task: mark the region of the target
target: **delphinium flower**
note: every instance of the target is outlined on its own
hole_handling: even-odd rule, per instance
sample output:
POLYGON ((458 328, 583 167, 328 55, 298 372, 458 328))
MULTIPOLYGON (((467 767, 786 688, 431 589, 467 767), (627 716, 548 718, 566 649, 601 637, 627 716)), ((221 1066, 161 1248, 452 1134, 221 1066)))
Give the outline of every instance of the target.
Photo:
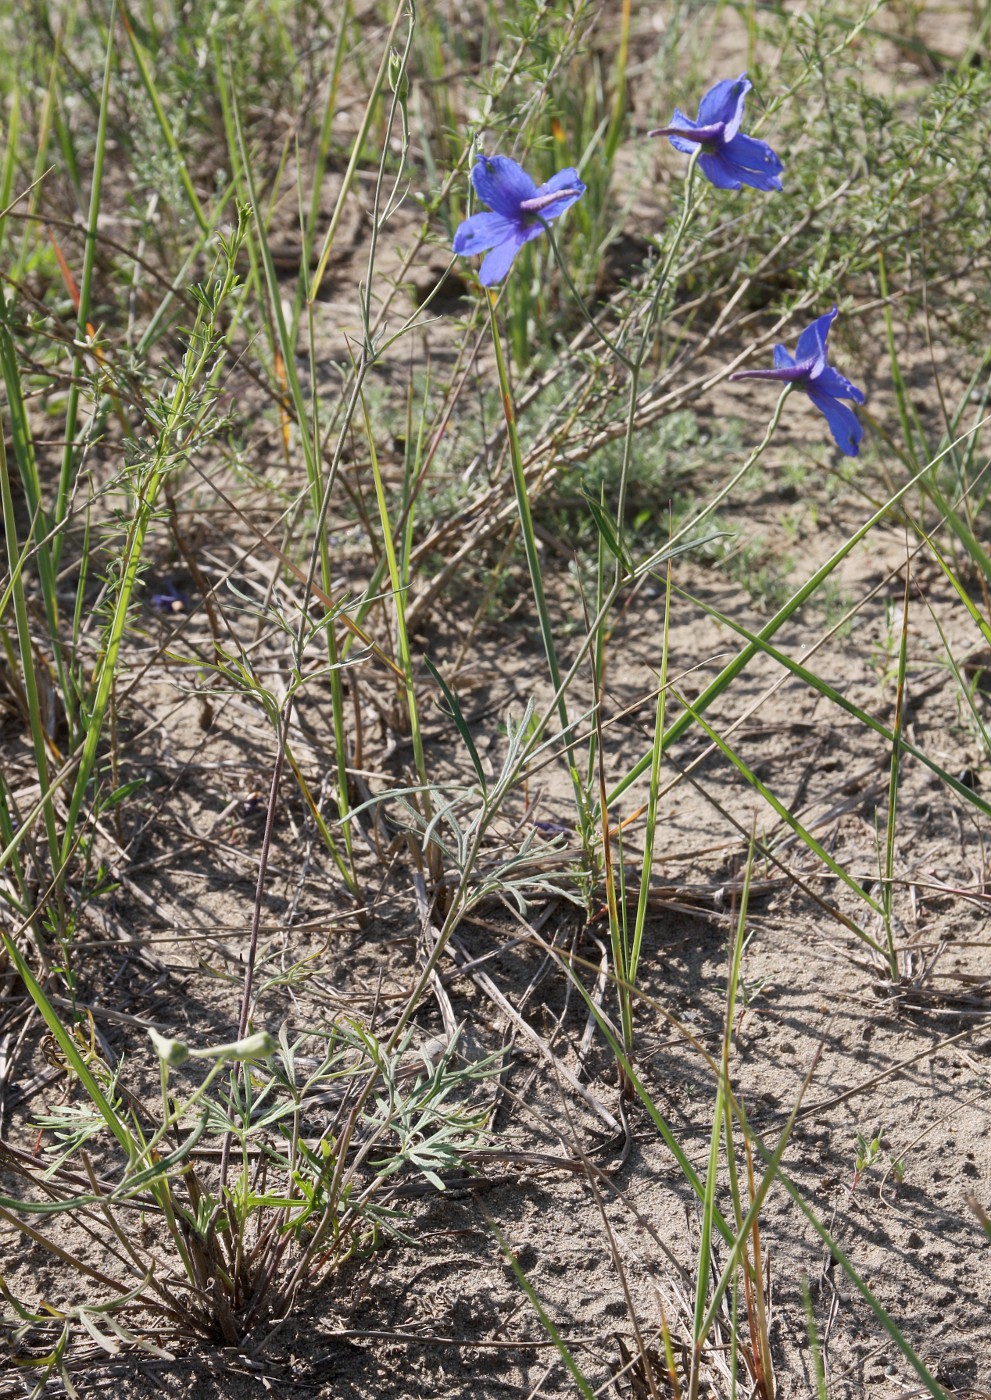
POLYGON ((699 106, 698 118, 695 122, 676 108, 670 125, 650 131, 649 136, 666 136, 678 152, 691 155, 696 147, 702 147, 697 163, 710 182, 718 188, 736 190, 745 185, 764 190, 781 190, 782 163, 768 143, 740 133, 745 97, 753 85, 743 73, 737 80, 721 80, 703 96, 699 106))
POLYGON ((507 275, 514 258, 522 246, 542 233, 545 224, 557 218, 583 195, 587 189, 574 167, 564 168, 539 188, 517 162, 506 156, 488 156, 478 153, 471 174, 472 183, 479 197, 493 211, 475 214, 462 222, 454 237, 453 248, 456 254, 467 256, 487 252, 479 273, 481 283, 487 286, 500 281, 507 275))
POLYGON ((740 371, 730 376, 732 380, 749 379, 773 380, 790 384, 806 393, 828 422, 834 441, 847 456, 858 456, 863 429, 855 414, 842 400, 849 399, 861 404, 865 402, 863 392, 827 363, 827 340, 829 329, 838 312, 835 305, 831 311, 820 317, 800 334, 794 358, 781 343, 774 346, 774 369, 740 371))
POLYGON ((173 579, 169 578, 164 581, 163 590, 150 594, 150 604, 161 612, 175 614, 189 613, 190 606, 188 598, 178 587, 173 579))

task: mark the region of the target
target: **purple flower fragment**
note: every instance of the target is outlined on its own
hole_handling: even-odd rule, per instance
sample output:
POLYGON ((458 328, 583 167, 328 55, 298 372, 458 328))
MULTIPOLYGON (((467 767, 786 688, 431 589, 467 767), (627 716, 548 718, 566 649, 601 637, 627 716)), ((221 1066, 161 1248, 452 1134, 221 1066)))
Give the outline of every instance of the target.
POLYGON ((570 167, 560 171, 539 188, 529 175, 513 160, 504 156, 489 157, 479 153, 471 172, 472 183, 478 196, 493 211, 475 214, 462 222, 454 237, 453 248, 456 254, 466 256, 487 252, 479 273, 480 282, 486 286, 500 281, 506 276, 517 253, 524 244, 544 232, 544 224, 556 219, 585 193, 587 186, 579 179, 577 169, 570 167))
POLYGON ((190 609, 189 600, 183 592, 179 590, 174 580, 170 578, 164 582, 163 591, 151 594, 149 600, 152 606, 162 612, 175 615, 188 613, 190 609))
POLYGON ((676 108, 670 125, 650 131, 649 136, 667 136, 675 149, 689 156, 698 145, 703 149, 697 165, 716 188, 737 190, 746 185, 763 190, 781 190, 782 162, 767 143, 742 134, 739 129, 742 123, 745 95, 753 86, 743 73, 737 80, 721 80, 703 96, 699 106, 698 121, 693 121, 676 108))
POLYGON ((790 383, 805 393, 827 420, 835 443, 847 456, 858 456, 863 429, 855 414, 842 400, 849 399, 861 404, 865 401, 863 392, 827 363, 827 339, 830 327, 838 312, 836 306, 815 321, 799 335, 794 359, 782 344, 774 345, 774 369, 742 371, 731 375, 731 380, 760 379, 790 383))

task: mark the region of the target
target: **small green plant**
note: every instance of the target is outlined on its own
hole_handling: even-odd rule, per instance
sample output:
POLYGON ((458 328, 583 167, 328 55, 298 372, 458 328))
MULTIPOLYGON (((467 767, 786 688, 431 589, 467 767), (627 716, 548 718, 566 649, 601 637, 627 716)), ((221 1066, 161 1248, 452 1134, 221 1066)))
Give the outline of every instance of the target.
POLYGON ((878 689, 884 697, 898 673, 898 663, 902 626, 900 602, 888 596, 884 603, 884 618, 879 638, 871 644, 871 665, 877 679, 878 689))
POLYGON ((68 1330, 81 1325, 92 1336, 91 1318, 147 1350, 140 1318, 150 1311, 168 1320, 171 1330, 223 1345, 239 1345, 267 1320, 284 1314, 296 1293, 382 1234, 402 1234, 403 1215, 394 1204, 389 1182, 413 1170, 443 1190, 441 1173, 463 1164, 465 1152, 484 1143, 484 1114, 473 1101, 474 1087, 497 1067, 491 1059, 458 1067, 453 1040, 415 1051, 411 1030, 390 1051, 359 1022, 340 1021, 321 1034, 275 1037, 260 1031, 228 1044, 199 1047, 150 1031, 160 1072, 160 1104, 153 1111, 128 1088, 126 1074, 105 1064, 94 1039, 66 1033, 25 966, 27 981, 50 1027, 62 1067, 83 1098, 36 1117, 37 1128, 54 1139, 55 1155, 9 1163, 24 1181, 25 1198, 0 1200, 0 1218, 27 1241, 58 1258, 82 1288, 98 1285, 104 1298, 40 1313, 6 1295, 21 1323, 7 1323, 20 1363, 59 1370, 68 1330), (49 1236, 43 1227, 68 1210, 106 1246, 106 1260, 96 1269, 49 1236), (128 1225, 138 1208, 150 1223, 150 1237, 142 1242, 128 1225), (29 1190, 45 1185, 57 1198, 25 1205, 29 1190), (81 1191, 75 1163, 83 1163, 89 1187, 81 1191), (202 1065, 207 1073, 191 1084, 187 1070, 202 1065))
POLYGON ((854 1175, 851 1189, 856 1189, 864 1173, 875 1164, 880 1154, 883 1144, 884 1130, 879 1127, 870 1135, 858 1131, 855 1140, 854 1167, 854 1175))

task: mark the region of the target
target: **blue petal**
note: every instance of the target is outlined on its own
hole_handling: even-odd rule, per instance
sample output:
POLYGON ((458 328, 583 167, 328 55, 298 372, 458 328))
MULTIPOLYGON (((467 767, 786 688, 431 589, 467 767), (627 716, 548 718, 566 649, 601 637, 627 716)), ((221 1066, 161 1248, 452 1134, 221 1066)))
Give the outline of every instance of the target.
POLYGON ((780 190, 782 186, 780 175, 784 168, 782 163, 774 151, 766 142, 739 133, 724 145, 723 155, 741 170, 741 180, 752 187, 765 190, 780 190))
POLYGON ((560 171, 539 187, 536 193, 536 197, 553 193, 559 190, 568 191, 560 199, 544 207, 540 212, 543 219, 549 221, 558 217, 586 192, 587 186, 579 177, 577 169, 572 166, 560 171))
POLYGON ((723 80, 712 87, 703 97, 699 106, 699 123, 705 125, 720 123, 725 125, 725 140, 731 140, 738 131, 742 121, 745 95, 753 86, 743 73, 737 80, 723 80))
POLYGON ((480 283, 487 286, 500 281, 506 276, 519 249, 528 238, 541 231, 539 224, 535 230, 516 230, 513 236, 492 249, 484 259, 479 272, 480 283))
POLYGON ((776 368, 791 368, 795 367, 795 361, 784 345, 780 344, 775 344, 773 354, 773 363, 776 368))
POLYGON ((859 444, 863 435, 863 429, 856 416, 846 404, 824 392, 820 391, 814 387, 807 387, 806 391, 813 404, 827 419, 834 441, 845 455, 856 457, 859 453, 859 444))
POLYGON ((469 256, 486 251, 514 237, 518 229, 518 223, 497 213, 483 212, 472 216, 463 222, 456 232, 453 242, 453 250, 458 255, 469 256))
POLYGON ((835 305, 831 311, 820 317, 801 333, 797 344, 796 359, 800 361, 809 361, 819 359, 825 362, 827 350, 827 337, 832 323, 838 313, 838 309, 835 305))
POLYGON ((821 392, 836 398, 849 398, 860 404, 865 403, 865 397, 862 391, 854 385, 833 367, 826 364, 818 374, 814 375, 811 380, 811 385, 817 392, 821 392))
POLYGON ((558 172, 538 188, 536 194, 540 196, 566 189, 575 188, 583 193, 586 187, 581 180, 576 167, 568 167, 558 172))
POLYGON ((690 118, 679 109, 675 108, 673 116, 669 126, 689 130, 693 130, 700 124, 690 118))
POLYGON ((479 152, 471 173, 472 183, 481 200, 496 212, 508 218, 517 218, 520 202, 535 197, 536 187, 530 176, 513 160, 504 156, 487 157, 479 152))
POLYGON ((721 153, 711 153, 705 152, 699 158, 698 164, 704 174, 714 186, 721 189, 736 190, 741 188, 741 174, 745 177, 746 173, 725 159, 721 153))

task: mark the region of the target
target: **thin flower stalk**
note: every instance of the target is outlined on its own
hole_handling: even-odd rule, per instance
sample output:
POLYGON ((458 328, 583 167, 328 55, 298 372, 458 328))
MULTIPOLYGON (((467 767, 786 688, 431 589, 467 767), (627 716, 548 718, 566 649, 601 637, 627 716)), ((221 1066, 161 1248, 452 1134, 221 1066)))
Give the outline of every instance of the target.
POLYGON ((414 684, 411 653, 405 614, 405 590, 396 553, 392 526, 374 438, 374 433, 365 398, 362 392, 360 396, 382 531, 382 540, 387 562, 395 609, 399 658, 404 677, 406 706, 409 719, 417 778, 422 790, 422 801, 425 815, 429 821, 431 814, 430 788, 414 684))
MULTIPOLYGON (((681 219, 659 274, 642 326, 639 346, 635 355, 629 355, 618 345, 614 346, 599 332, 601 337, 629 372, 628 402, 616 505, 616 538, 618 546, 614 571, 614 591, 622 572, 622 561, 625 556, 624 523, 625 507, 633 450, 641 374, 651 342, 653 326, 662 293, 695 211, 695 171, 699 152, 695 152, 689 161, 681 219)), ((597 669, 601 673, 603 663, 604 631, 598 638, 595 652, 597 669)), ((589 772, 594 768, 596 738, 594 728, 589 737, 589 772)), ((603 582, 600 576, 598 587, 601 595, 603 582)), ((586 308, 586 319, 592 319, 586 308)))
MULTIPOLYGON (((656 836, 661 767, 664 750, 664 743, 672 586, 672 567, 669 561, 667 570, 660 670, 656 706, 646 818, 646 828, 638 900, 633 935, 625 981, 632 986, 636 986, 648 905, 651 874, 656 836)), ((626 1054, 633 1055, 632 998, 628 994, 622 998, 622 1027, 626 1054)))
POLYGON ((684 198, 681 218, 654 289, 643 324, 638 351, 632 361, 626 429, 617 498, 617 535, 621 554, 623 550, 625 506, 632 455, 641 372, 651 344, 653 328, 662 293, 668 282, 674 263, 696 210, 695 191, 695 174, 700 153, 697 149, 691 156, 686 174, 684 198))
MULTIPOLYGON (((557 699, 557 708, 562 734, 570 748, 570 722, 565 691, 563 687, 551 621, 544 592, 539 554, 537 548, 509 378, 495 311, 495 296, 488 293, 489 316, 507 432, 513 481, 521 530, 548 668, 557 699)), ((574 790, 579 827, 584 828, 583 814, 586 806, 574 762, 569 759, 569 766, 574 790)))

